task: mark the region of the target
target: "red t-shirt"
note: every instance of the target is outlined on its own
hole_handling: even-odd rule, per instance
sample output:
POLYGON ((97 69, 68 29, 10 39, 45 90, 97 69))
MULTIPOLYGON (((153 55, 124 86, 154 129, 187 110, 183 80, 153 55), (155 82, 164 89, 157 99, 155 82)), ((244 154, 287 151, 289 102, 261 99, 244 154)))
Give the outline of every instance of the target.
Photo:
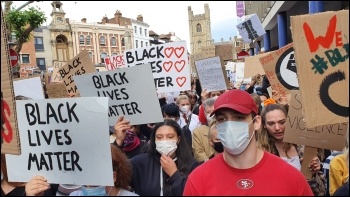
POLYGON ((204 110, 203 104, 201 104, 199 108, 199 114, 198 112, 199 121, 200 121, 202 125, 206 125, 207 124, 207 120, 205 115, 204 110))
POLYGON ((224 161, 223 154, 219 155, 197 167, 189 176, 183 194, 185 196, 230 196, 235 195, 244 196, 248 195, 263 196, 270 196, 274 195, 287 196, 313 196, 313 193, 304 176, 297 169, 278 157, 267 152, 264 152, 264 155, 260 162, 254 167, 247 169, 237 169, 230 166, 224 161))

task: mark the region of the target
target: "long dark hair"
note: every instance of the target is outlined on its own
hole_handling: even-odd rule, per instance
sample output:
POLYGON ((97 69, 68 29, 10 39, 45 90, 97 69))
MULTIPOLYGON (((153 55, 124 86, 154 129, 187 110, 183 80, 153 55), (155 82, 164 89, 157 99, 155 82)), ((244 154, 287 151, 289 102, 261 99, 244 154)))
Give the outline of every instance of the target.
MULTIPOLYGON (((149 144, 146 150, 146 152, 152 154, 153 156, 160 157, 160 153, 156 150, 155 140, 155 136, 158 129, 163 126, 168 126, 173 128, 177 134, 179 139, 179 143, 177 144, 176 155, 177 159, 175 162, 179 172, 184 176, 188 176, 191 170, 191 168, 193 164, 193 158, 191 152, 191 147, 189 147, 186 141, 185 137, 181 128, 176 121, 175 121, 171 119, 167 119, 163 121, 165 122, 157 123, 155 126, 153 131, 150 136, 150 139, 149 144)), ((172 193, 170 184, 166 181, 169 177, 166 173, 163 173, 164 189, 164 196, 170 195, 174 195, 172 193)))

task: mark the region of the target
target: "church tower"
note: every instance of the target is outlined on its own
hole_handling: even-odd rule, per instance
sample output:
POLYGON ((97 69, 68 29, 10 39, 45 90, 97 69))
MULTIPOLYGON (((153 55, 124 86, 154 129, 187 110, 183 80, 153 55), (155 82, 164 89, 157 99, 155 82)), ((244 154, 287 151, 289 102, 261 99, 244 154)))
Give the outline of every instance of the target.
POLYGON ((69 24, 65 17, 65 13, 62 8, 63 4, 59 1, 54 1, 51 3, 52 7, 52 12, 50 16, 51 16, 52 20, 50 25, 49 26, 52 49, 53 61, 63 61, 67 62, 73 58, 73 46, 71 29, 69 24))
POLYGON ((204 4, 204 9, 205 13, 203 14, 193 15, 193 12, 190 5, 189 7, 188 5, 189 28, 190 32, 190 40, 191 54, 196 54, 201 52, 201 47, 204 46, 210 46, 212 43, 211 34, 211 30, 210 11, 208 3, 204 4))

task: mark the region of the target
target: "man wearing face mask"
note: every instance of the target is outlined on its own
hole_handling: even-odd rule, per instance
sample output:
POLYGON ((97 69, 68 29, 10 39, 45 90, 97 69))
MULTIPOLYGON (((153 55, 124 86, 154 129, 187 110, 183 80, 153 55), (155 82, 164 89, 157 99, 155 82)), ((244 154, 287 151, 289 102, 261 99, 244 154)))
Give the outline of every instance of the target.
POLYGON ((261 118, 258 114, 258 109, 252 97, 246 91, 235 89, 226 92, 216 99, 212 115, 215 115, 217 123, 218 136, 224 147, 224 152, 206 162, 197 168, 190 174, 185 187, 183 195, 186 196, 199 195, 203 196, 210 195, 228 196, 237 195, 275 195, 312 196, 313 194, 311 189, 305 178, 300 171, 282 160, 278 157, 262 150, 257 147, 257 138, 255 132, 259 131, 261 124, 261 118))
POLYGON ((210 115, 213 112, 214 108, 214 103, 217 97, 212 97, 214 98, 209 98, 203 101, 204 112, 207 119, 207 124, 196 128, 193 132, 192 139, 192 147, 195 159, 199 162, 208 161, 210 157, 214 154, 214 147, 209 144, 208 137, 209 129, 208 124, 211 122, 212 118, 210 115))

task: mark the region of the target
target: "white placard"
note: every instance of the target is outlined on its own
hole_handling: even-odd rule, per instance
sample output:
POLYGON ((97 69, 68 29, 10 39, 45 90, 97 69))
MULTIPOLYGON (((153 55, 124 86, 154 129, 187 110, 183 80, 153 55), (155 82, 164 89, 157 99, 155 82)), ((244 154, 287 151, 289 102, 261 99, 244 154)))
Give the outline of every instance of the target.
POLYGON ((37 77, 28 78, 16 80, 13 81, 14 89, 15 96, 20 100, 27 99, 33 100, 34 99, 45 99, 42 82, 41 83, 41 79, 39 76, 37 77))
POLYGON ((116 56, 106 57, 104 59, 105 67, 108 71, 111 70, 115 70, 119 68, 124 68, 125 66, 124 62, 123 55, 114 55, 116 56))
POLYGON ((146 64, 150 63, 152 70, 155 85, 158 93, 181 91, 191 90, 191 84, 190 67, 188 63, 188 56, 186 46, 186 42, 172 42, 161 45, 155 45, 148 47, 134 49, 128 50, 124 52, 124 63, 129 67, 137 65, 146 64))
POLYGON ((49 183, 64 184, 89 185, 103 185, 110 186, 114 185, 112 164, 108 127, 108 98, 82 98, 47 99, 35 100, 22 100, 16 102, 17 115, 21 141, 22 154, 18 156, 14 155, 6 155, 6 161, 8 176, 10 182, 28 182, 33 176, 40 175, 45 177, 49 183))
POLYGON ((88 97, 92 96, 105 97, 109 97, 109 108, 108 113, 110 126, 114 126, 119 116, 123 115, 128 121, 129 119, 131 125, 136 125, 163 121, 163 117, 161 111, 156 91, 154 85, 152 73, 150 64, 146 64, 145 66, 140 66, 118 69, 113 71, 109 71, 97 73, 87 74, 79 76, 74 76, 74 80, 80 92, 81 96, 88 97))
POLYGON ((196 70, 200 80, 202 89, 207 89, 208 92, 226 90, 227 88, 226 82, 223 71, 223 68, 221 64, 220 57, 214 57, 205 59, 195 61, 196 70))
POLYGON ((253 14, 246 17, 246 19, 242 22, 236 25, 237 28, 240 35, 242 36, 243 42, 248 43, 252 42, 254 39, 258 38, 266 33, 257 15, 258 14, 253 14))

